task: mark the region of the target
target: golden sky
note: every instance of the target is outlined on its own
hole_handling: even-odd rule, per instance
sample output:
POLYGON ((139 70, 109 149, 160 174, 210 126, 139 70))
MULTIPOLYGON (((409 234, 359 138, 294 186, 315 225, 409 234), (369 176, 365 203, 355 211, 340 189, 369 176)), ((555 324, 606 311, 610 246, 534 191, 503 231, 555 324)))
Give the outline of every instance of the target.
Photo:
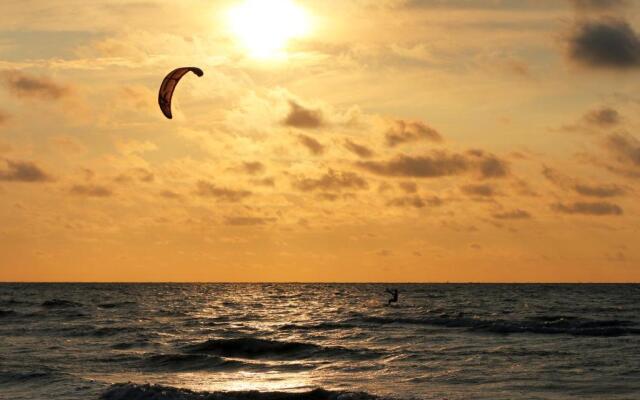
POLYGON ((640 281, 640 2, 633 0, 297 0, 55 0, 3 0, 0 18, 0 281, 640 281), (200 66, 205 76, 185 75, 174 96, 173 120, 164 119, 157 105, 157 89, 165 74, 179 66, 200 66))

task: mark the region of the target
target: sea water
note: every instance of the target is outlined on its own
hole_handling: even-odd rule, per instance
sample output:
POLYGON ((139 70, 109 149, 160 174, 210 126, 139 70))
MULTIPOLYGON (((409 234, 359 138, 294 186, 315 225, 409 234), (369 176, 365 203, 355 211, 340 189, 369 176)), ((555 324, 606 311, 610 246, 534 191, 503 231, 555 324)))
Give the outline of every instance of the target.
POLYGON ((374 284, 0 284, 0 399, 15 400, 56 399, 98 399, 121 400, 152 399, 282 399, 299 400, 392 398, 397 399, 640 399, 640 285, 614 285, 374 284), (399 303, 387 306, 386 287, 400 289, 399 303))

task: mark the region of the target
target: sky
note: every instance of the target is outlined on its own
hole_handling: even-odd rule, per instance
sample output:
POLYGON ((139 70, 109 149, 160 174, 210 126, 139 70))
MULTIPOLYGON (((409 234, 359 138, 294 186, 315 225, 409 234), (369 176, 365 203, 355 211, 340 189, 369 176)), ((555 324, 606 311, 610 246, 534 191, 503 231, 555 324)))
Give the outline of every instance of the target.
POLYGON ((640 2, 633 0, 333 0, 319 1, 287 0, 91 0, 4 0, 0 17, 0 281, 210 281, 581 282, 640 282, 640 2), (167 72, 182 66, 200 66, 205 76, 185 75, 174 95, 172 121, 162 115, 157 104, 157 89, 167 72))

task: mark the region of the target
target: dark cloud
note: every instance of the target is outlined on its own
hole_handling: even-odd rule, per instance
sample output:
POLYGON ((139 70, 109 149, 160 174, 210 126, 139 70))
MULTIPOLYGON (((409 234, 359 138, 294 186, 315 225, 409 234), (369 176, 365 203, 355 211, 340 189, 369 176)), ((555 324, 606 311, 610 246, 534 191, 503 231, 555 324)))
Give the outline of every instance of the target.
POLYGON ((112 190, 105 186, 88 184, 86 185, 75 185, 70 188, 70 193, 74 195, 80 196, 93 197, 109 197, 113 195, 112 190))
POLYGON ((369 186, 366 180, 359 175, 352 172, 342 172, 329 169, 329 171, 318 179, 308 178, 299 179, 292 184, 298 189, 306 192, 318 190, 328 191, 355 190, 361 190, 368 189, 369 186))
POLYGON ((403 197, 395 198, 387 202, 387 206, 402 207, 406 207, 423 208, 427 206, 437 207, 443 204, 443 200, 438 197, 434 196, 429 198, 423 198, 419 196, 405 196, 403 197))
POLYGON ((385 134, 386 141, 388 146, 393 147, 405 143, 415 142, 421 140, 425 140, 437 142, 442 141, 442 137, 436 130, 421 122, 396 120, 390 129, 385 134))
POLYGON ((531 219, 531 215, 529 212, 519 209, 517 209, 512 211, 500 213, 493 214, 493 218, 497 219, 506 220, 531 219))
POLYGON ((579 11, 585 12, 590 11, 606 11, 623 7, 627 4, 627 0, 570 0, 573 6, 579 11))
POLYGON ((509 174, 509 170, 507 162, 496 157, 492 155, 488 155, 479 163, 480 170, 482 177, 487 178, 501 178, 506 176, 509 174))
POLYGON ((252 180, 251 182, 256 185, 261 186, 265 186, 274 187, 275 185, 275 179, 272 177, 265 177, 267 178, 252 180))
POLYGON ((70 90, 69 87, 57 83, 48 78, 29 75, 23 72, 15 70, 5 70, 0 73, 0 78, 9 91, 18 97, 31 98, 38 98, 46 100, 57 100, 69 94, 70 90))
POLYGON ((319 110, 308 109, 299 104, 294 101, 289 101, 290 107, 290 111, 284 121, 283 120, 284 125, 304 129, 320 128, 324 123, 322 112, 319 110))
POLYGON ((619 124, 621 120, 621 117, 618 111, 612 108, 608 107, 601 107, 603 108, 595 109, 590 111, 585 114, 584 119, 587 123, 601 127, 608 128, 619 124))
POLYGON ((470 184, 461 187, 462 192, 466 194, 471 196, 488 197, 492 197, 496 194, 496 190, 492 185, 484 184, 470 184))
POLYGON ((389 161, 368 161, 356 162, 357 166, 372 173, 385 176, 400 177, 431 178, 459 175, 470 171, 478 173, 481 178, 498 178, 507 176, 509 172, 507 163, 490 154, 481 153, 457 154, 448 154, 444 152, 434 152, 429 156, 413 156, 401 155, 389 161))
POLYGON ((640 140, 626 133, 616 133, 608 136, 605 140, 605 148, 608 149, 619 163, 636 168, 640 166, 640 140))
POLYGON ((373 156, 374 156, 374 152, 366 146, 358 144, 348 139, 345 142, 345 148, 360 157, 365 158, 369 158, 373 156))
POLYGON ((626 190, 622 187, 615 185, 597 185, 579 184, 574 185, 574 190, 578 193, 585 196, 604 198, 620 196, 625 194, 626 190))
POLYGON ((172 199, 177 200, 182 198, 183 197, 179 194, 173 191, 169 190, 164 190, 159 193, 160 196, 165 198, 168 199, 172 199))
POLYGON ((320 155, 324 153, 325 147, 319 142, 313 138, 305 135, 298 135, 298 139, 300 143, 304 146, 314 155, 320 155))
POLYGON ((242 166, 242 170, 248 174, 253 175, 259 174, 264 172, 266 169, 264 165, 260 162, 243 162, 242 166))
POLYGON ((568 39, 568 55, 570 59, 584 66, 598 68, 627 69, 640 67, 640 38, 630 25, 625 21, 617 19, 604 19, 578 22, 568 39))
POLYGON ((417 193, 418 189, 417 183, 413 182, 400 182, 399 185, 400 188, 407 193, 417 193))
POLYGON ((219 199, 219 200, 236 202, 241 200, 252 195, 251 191, 231 189, 223 187, 219 187, 207 181, 201 180, 197 182, 197 186, 196 195, 203 197, 211 197, 219 199))
POLYGON ((154 174, 150 171, 146 169, 142 168, 136 168, 131 170, 127 173, 118 175, 113 180, 118 183, 125 184, 137 181, 147 183, 154 182, 155 178, 154 174))
POLYGON ((224 218, 227 225, 238 226, 254 226, 265 225, 274 222, 275 218, 250 217, 249 217, 233 216, 224 218))
POLYGON ((9 119, 9 114, 6 113, 1 110, 0 111, 0 126, 4 125, 9 119))
POLYGON ((17 182, 27 182, 31 183, 52 181, 52 178, 34 163, 25 161, 19 161, 5 160, 6 168, 0 168, 0 181, 17 182))
POLYGON ((368 171, 379 175, 399 177, 417 177, 426 178, 456 175, 466 172, 469 168, 469 161, 466 157, 457 154, 451 155, 441 153, 437 153, 431 156, 416 156, 416 157, 401 155, 390 161, 373 161, 357 162, 358 166, 368 171))
POLYGON ((612 215, 623 215, 623 209, 619 206, 615 204, 606 202, 575 202, 570 204, 557 203, 552 205, 552 207, 555 211, 567 214, 578 214, 599 216, 612 215))

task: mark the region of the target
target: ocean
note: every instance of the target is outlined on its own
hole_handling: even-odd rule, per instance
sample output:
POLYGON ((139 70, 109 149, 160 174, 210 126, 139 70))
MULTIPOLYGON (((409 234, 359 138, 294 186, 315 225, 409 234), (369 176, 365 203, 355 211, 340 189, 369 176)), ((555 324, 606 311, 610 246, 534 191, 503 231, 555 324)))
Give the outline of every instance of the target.
POLYGON ((429 284, 0 284, 0 400, 54 400, 104 399, 108 400, 169 399, 261 400, 470 399, 640 399, 640 285, 429 284), (399 303, 387 307, 386 287, 399 289, 399 303))

